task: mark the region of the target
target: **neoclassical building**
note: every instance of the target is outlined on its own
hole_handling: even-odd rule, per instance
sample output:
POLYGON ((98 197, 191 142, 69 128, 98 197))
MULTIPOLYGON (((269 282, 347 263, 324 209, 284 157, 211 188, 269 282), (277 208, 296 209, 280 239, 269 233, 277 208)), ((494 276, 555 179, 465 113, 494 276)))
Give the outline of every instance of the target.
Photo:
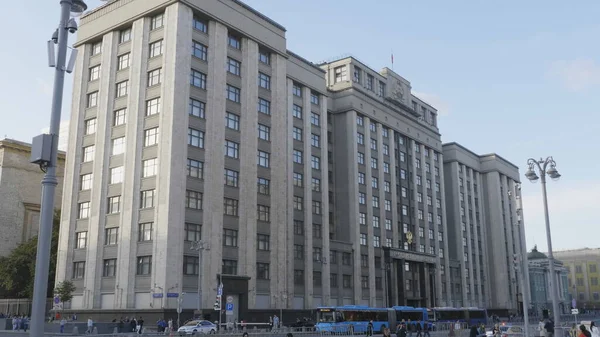
MULTIPOLYGON (((540 317, 545 309, 551 311, 552 307, 552 301, 551 299, 552 293, 548 283, 550 275, 549 270, 549 263, 547 255, 538 251, 535 245, 531 252, 527 254, 529 269, 529 273, 531 296, 530 311, 540 317)), ((554 266, 558 282, 560 302, 559 307, 562 313, 566 313, 570 312, 570 299, 568 283, 568 272, 561 261, 554 259, 554 266)))

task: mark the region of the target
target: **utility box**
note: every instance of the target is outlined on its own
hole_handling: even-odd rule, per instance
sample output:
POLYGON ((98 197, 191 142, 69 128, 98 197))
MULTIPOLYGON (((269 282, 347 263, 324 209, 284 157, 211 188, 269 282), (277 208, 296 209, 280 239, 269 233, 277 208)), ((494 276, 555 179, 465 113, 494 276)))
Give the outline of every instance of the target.
POLYGON ((38 165, 43 164, 47 166, 50 166, 52 159, 52 153, 53 149, 54 141, 57 136, 48 134, 42 134, 33 138, 32 142, 30 162, 38 165))

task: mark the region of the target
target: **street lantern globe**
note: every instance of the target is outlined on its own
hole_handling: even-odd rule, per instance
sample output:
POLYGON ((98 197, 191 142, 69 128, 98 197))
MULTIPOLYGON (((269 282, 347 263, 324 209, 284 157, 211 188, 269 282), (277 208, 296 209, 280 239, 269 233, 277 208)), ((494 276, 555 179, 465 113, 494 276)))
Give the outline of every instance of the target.
POLYGON ((70 13, 71 11, 71 16, 76 17, 80 16, 84 11, 88 8, 86 3, 82 0, 72 0, 71 8, 70 13))
POLYGON ((554 180, 558 180, 561 176, 558 172, 555 166, 551 166, 547 173, 550 178, 554 180))
POLYGON ((539 178, 535 172, 532 167, 530 167, 525 174, 525 177, 532 182, 534 182, 538 180, 539 178))

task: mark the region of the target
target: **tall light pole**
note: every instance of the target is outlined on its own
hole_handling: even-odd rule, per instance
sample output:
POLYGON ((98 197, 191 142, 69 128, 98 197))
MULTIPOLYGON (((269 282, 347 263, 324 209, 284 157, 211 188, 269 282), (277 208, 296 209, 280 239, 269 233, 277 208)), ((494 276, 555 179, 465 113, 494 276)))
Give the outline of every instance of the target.
POLYGON ((556 168, 556 164, 553 158, 551 156, 544 159, 536 160, 531 158, 527 160, 528 169, 524 176, 532 182, 534 182, 541 178, 543 201, 544 207, 546 231, 548 251, 549 269, 550 273, 549 284, 552 294, 552 301, 554 321, 555 326, 559 325, 560 316, 558 300, 559 301, 558 284, 555 271, 550 224, 548 206, 546 184, 546 176, 549 176, 552 180, 557 180, 561 177, 556 168), (536 169, 539 173, 539 177, 536 171, 536 169))
POLYGON ((202 268, 203 250, 209 250, 209 246, 208 243, 199 240, 192 243, 191 250, 194 250, 198 252, 198 257, 199 261, 198 266, 198 302, 197 306, 199 314, 202 319, 202 268))
POLYGON ((55 68, 54 81, 49 134, 42 135, 35 137, 32 143, 32 155, 31 162, 38 164, 45 173, 42 183, 42 190, 41 207, 36 259, 34 287, 32 306, 32 315, 30 325, 30 337, 44 336, 44 326, 47 291, 48 283, 54 209, 54 197, 57 184, 56 172, 57 160, 59 126, 60 124, 65 73, 72 71, 77 53, 74 49, 68 64, 66 60, 68 45, 68 33, 74 33, 78 30, 76 20, 70 18, 71 14, 75 16, 84 12, 88 8, 83 0, 60 0, 61 12, 59 25, 48 44, 48 65, 55 68), (54 44, 58 44, 58 53, 54 53, 54 44))

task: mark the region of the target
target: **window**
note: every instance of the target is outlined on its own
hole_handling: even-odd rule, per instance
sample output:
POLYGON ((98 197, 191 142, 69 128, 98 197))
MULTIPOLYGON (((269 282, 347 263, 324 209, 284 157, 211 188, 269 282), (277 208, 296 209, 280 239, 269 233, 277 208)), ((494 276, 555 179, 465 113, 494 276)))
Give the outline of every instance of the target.
POLYGON ((149 87, 160 84, 162 80, 162 69, 160 68, 156 69, 155 69, 148 72, 148 87, 149 87))
POLYGON ((384 181, 384 191, 388 193, 392 192, 391 191, 391 183, 388 181, 384 181))
POLYGON ((302 97, 302 90, 301 86, 295 83, 293 83, 292 91, 294 96, 301 97, 302 97))
POLYGON ((371 149, 376 151, 377 149, 377 140, 372 138, 370 140, 370 145, 371 149))
POLYGON ((258 192, 260 194, 269 195, 270 193, 270 180, 263 178, 259 178, 261 177, 257 178, 258 192))
POLYGON ((295 210, 302 211, 303 209, 303 198, 299 196, 294 196, 293 199, 293 206, 295 210))
POLYGON ((228 84, 226 90, 226 96, 228 100, 238 103, 240 103, 241 91, 239 88, 232 86, 228 84))
POLYGON ((258 83, 259 87, 269 90, 270 90, 271 77, 270 76, 263 73, 259 72, 258 79, 258 83))
POLYGON ((257 205, 257 220, 262 221, 269 222, 270 220, 270 206, 260 205, 261 204, 257 205))
POLYGON ((444 256, 444 250, 443 248, 439 248, 438 251, 438 256, 441 258, 445 257, 444 256))
POLYGON ((95 147, 96 146, 92 145, 83 148, 83 155, 82 162, 88 162, 92 161, 94 156, 95 151, 95 147))
POLYGON ((362 185, 365 185, 365 174, 361 172, 358 172, 358 183, 362 185))
POLYGON ((201 240, 201 225, 190 223, 185 223, 185 236, 184 240, 190 242, 196 242, 201 240))
POLYGON ((312 112, 311 113, 311 124, 316 126, 320 126, 320 115, 316 113, 312 112))
POLYGON ((352 288, 352 279, 351 275, 345 275, 344 273, 343 278, 343 288, 352 288))
POLYGON ((381 241, 380 236, 374 236, 374 247, 376 248, 381 247, 381 241))
POLYGON ((208 25, 206 21, 195 17, 193 20, 193 27, 194 29, 204 33, 207 33, 208 31, 208 25))
POLYGON ((367 90, 373 91, 374 89, 374 77, 372 75, 368 74, 367 77, 366 86, 367 90))
POLYGON ((193 56, 202 60, 205 61, 207 60, 207 52, 208 48, 205 45, 195 41, 192 41, 192 54, 193 56))
POLYGON ((199 257, 195 256, 190 256, 184 255, 183 258, 183 274, 186 275, 198 275, 199 269, 199 257))
POLYGON ((262 50, 259 50, 259 61, 264 64, 269 65, 270 65, 270 53, 266 51, 262 50))
POLYGON ((293 185, 299 187, 303 187, 303 174, 295 172, 293 174, 293 185))
POLYGON ((125 121, 127 109, 125 108, 117 110, 112 114, 114 114, 113 119, 113 126, 117 126, 125 124, 126 120, 125 121))
POLYGON ((386 84, 381 81, 379 81, 379 87, 378 96, 382 97, 385 96, 386 86, 386 84))
POLYGON ((149 275, 151 274, 152 266, 152 256, 141 256, 137 258, 137 263, 136 274, 141 276, 144 275, 149 275))
POLYGON ((144 131, 144 147, 152 146, 158 144, 159 132, 158 127, 157 127, 145 130, 144 131))
POLYGON ((202 179, 203 177, 203 162, 187 158, 187 175, 190 177, 202 179))
POLYGON ((428 221, 429 223, 433 223, 433 213, 429 212, 428 213, 428 221))
POLYGON ((142 177, 146 177, 155 176, 157 172, 157 158, 152 158, 154 159, 150 159, 142 161, 142 177))
POLYGON ((359 192, 359 204, 364 205, 366 205, 366 197, 365 193, 359 192))
POLYGON ((319 148, 320 146, 320 136, 315 134, 311 134, 311 145, 314 147, 319 148))
POLYGON ((111 228, 106 228, 105 231, 105 239, 104 244, 108 246, 112 245, 116 245, 118 241, 118 232, 119 228, 115 227, 111 228))
POLYGON ((406 187, 402 187, 401 190, 401 195, 403 198, 407 198, 407 191, 406 187))
POLYGON ((233 48, 236 49, 241 49, 241 42, 239 38, 232 35, 229 35, 228 38, 228 45, 233 48))
POLYGON ((388 173, 389 175, 390 171, 390 167, 389 163, 385 162, 384 163, 384 173, 388 173))
POLYGON ((229 198, 224 198, 224 215, 235 216, 239 216, 239 204, 238 200, 229 198))
POLYGON ((195 147, 202 148, 204 147, 204 132, 196 129, 188 128, 188 145, 195 147))
POLYGON ((372 219, 372 223, 374 228, 380 228, 380 218, 377 216, 373 216, 372 219))
POLYGON ((312 204, 312 208, 313 214, 320 215, 322 213, 321 202, 319 201, 315 201, 313 200, 312 204))
POLYGON ((375 208, 379 208, 379 197, 375 196, 372 196, 372 206, 375 208))
POLYGON ((335 79, 335 83, 339 83, 345 81, 347 81, 347 68, 344 64, 344 66, 337 67, 334 69, 335 79))
POLYGON ((138 242, 145 242, 152 241, 153 237, 152 232, 153 234, 153 224, 154 223, 151 222, 147 223, 142 223, 138 225, 138 242))
POLYGON ((360 245, 366 246, 367 244, 367 234, 365 233, 361 233, 360 236, 360 245))
POLYGON ((312 180, 312 191, 316 192, 320 192, 321 190, 321 180, 318 178, 313 177, 312 180))
POLYGON ((258 262, 257 265, 257 279, 264 280, 269 280, 270 278, 269 263, 262 263, 258 262))
POLYGON ((373 169, 377 169, 378 165, 377 160, 377 158, 373 158, 372 156, 371 161, 371 168, 373 169))
POLYGON ((318 262, 322 261, 322 249, 319 247, 313 247, 313 261, 318 262))
POLYGON ((312 169, 319 170, 320 170, 320 158, 316 156, 312 155, 314 156, 311 156, 311 165, 312 169))
POLYGON ((227 62, 227 71, 232 74, 238 76, 242 75, 241 74, 241 62, 238 61, 232 58, 228 57, 227 62))
POLYGON ((431 169, 430 171, 430 164, 426 162, 425 165, 425 171, 428 173, 430 173, 431 169))
POLYGON ((351 265, 351 253, 347 252, 343 252, 342 255, 342 264, 345 265, 351 265))
POLYGON ((294 245, 294 258, 297 260, 304 260, 304 246, 302 245, 296 245, 298 244, 294 245))
POLYGON ((140 208, 144 209, 145 208, 149 208, 154 207, 154 198, 155 192, 154 188, 149 190, 141 191, 140 208))
POLYGON ((364 135, 362 133, 358 132, 357 135, 357 143, 361 145, 364 145, 364 135))
POLYGON ((315 93, 311 92, 311 96, 310 99, 312 104, 318 105, 319 103, 319 97, 317 93, 315 93))
POLYGON ((77 232, 76 234, 75 245, 75 249, 83 249, 87 247, 87 232, 85 231, 81 232, 77 232))
POLYGON ((98 91, 87 94, 87 108, 91 108, 97 106, 98 102, 98 91))
POLYGON ((270 141, 270 127, 262 124, 258 124, 258 137, 263 140, 268 141, 270 141))
POLYGON ((194 99, 190 98, 189 103, 189 115, 194 116, 200 118, 205 118, 205 103, 194 99))
POLYGON ((294 284, 297 285, 303 285, 304 283, 304 271, 302 270, 294 270, 294 284))
POLYGON ((164 14, 159 14, 155 16, 151 19, 150 27, 150 31, 151 30, 157 29, 163 27, 164 21, 164 14))
POLYGON ((116 259, 105 259, 103 262, 103 272, 102 276, 105 277, 115 277, 116 273, 116 259))
POLYGON ((302 141, 302 129, 297 127, 293 127, 293 139, 298 141, 302 141))
POLYGON ((115 184, 122 183, 123 181, 123 166, 119 166, 119 167, 110 168, 109 171, 109 184, 115 184))
POLYGON ((359 213, 359 224, 362 225, 366 225, 366 213, 361 213, 363 212, 359 213))
POLYGON ((416 181, 417 185, 420 185, 418 186, 422 185, 422 179, 420 175, 417 175, 416 177, 416 181))
POLYGON ((357 157, 358 164, 363 164, 364 166, 364 153, 360 152, 358 152, 357 157))
POLYGON ((85 174, 80 176, 80 191, 88 190, 91 189, 92 185, 92 174, 85 174))
POLYGON ((233 170, 227 169, 225 169, 224 174, 225 181, 225 185, 233 187, 238 187, 239 173, 239 172, 233 170))
POLYGON ((91 46, 91 56, 92 56, 96 55, 100 53, 102 49, 102 41, 100 41, 93 43, 91 46))
POLYGON ((389 155, 389 146, 387 144, 383 144, 383 149, 382 151, 384 155, 389 155))
POLYGON ((227 112, 225 117, 226 127, 233 130, 239 131, 240 117, 235 114, 228 112, 227 112))
POLYGON ((98 65, 91 67, 89 70, 89 81, 94 81, 99 79, 100 75, 100 65, 98 65))
POLYGON ((418 218, 419 220, 423 220, 424 218, 424 214, 423 210, 419 209, 418 212, 418 218))
POLYGON ((126 80, 127 81, 123 81, 116 84, 116 98, 122 97, 128 95, 128 81, 126 80))
POLYGON ((304 235, 304 224, 303 222, 298 220, 294 220, 294 234, 297 235, 304 235))
POLYGON ((332 273, 331 275, 330 273, 330 287, 333 288, 337 288, 338 286, 338 277, 337 279, 338 274, 336 274, 332 273))
POLYGON ((408 206, 406 205, 402 205, 402 215, 407 216, 408 214, 408 206))
POLYGON ((264 114, 269 115, 271 114, 270 109, 270 101, 267 100, 262 98, 259 98, 258 101, 258 112, 260 112, 264 114))
POLYGON ((128 68, 130 64, 130 53, 124 53, 126 54, 119 55, 117 58, 117 70, 122 70, 128 68))
POLYGON ((258 153, 257 160, 257 164, 260 166, 267 168, 270 166, 270 154, 266 152, 262 151, 259 150, 258 153))
POLYGON ((107 201, 107 214, 114 214, 120 212, 120 205, 121 197, 119 196, 112 196, 114 197, 109 197, 107 201))
POLYGON ((161 107, 161 99, 162 98, 158 97, 146 101, 146 116, 149 116, 154 115, 160 113, 161 107))
POLYGON ((376 177, 372 177, 372 182, 371 184, 372 188, 378 188, 378 178, 376 177))
POLYGON ((223 245, 229 247, 237 247, 238 245, 238 231, 236 230, 228 229, 224 229, 223 232, 223 245))
POLYGON ((313 238, 322 238, 322 225, 320 224, 313 224, 313 238))
POLYGON ((293 106, 293 117, 300 119, 302 119, 302 107, 295 104, 293 106))
POLYGON ((83 261, 79 262, 74 262, 73 265, 73 279, 83 279, 85 275, 85 262, 83 261))
POLYGON ((385 207, 385 211, 391 211, 391 200, 384 200, 385 207))
POLYGON ((356 119, 357 125, 362 126, 364 125, 364 118, 361 116, 357 116, 356 119))
POLYGON ((186 198, 185 202, 186 208, 194 209, 198 210, 202 210, 203 194, 200 192, 190 190, 186 190, 186 198))
POLYGON ((154 42, 149 45, 149 57, 151 58, 156 57, 162 55, 163 51, 163 40, 159 40, 154 42))
POLYGON ((225 156, 236 159, 239 158, 239 144, 235 142, 227 140, 225 142, 225 156))
POLYGON ((270 249, 270 236, 268 235, 261 234, 257 234, 257 249, 260 250, 265 251, 269 251, 270 249))
POLYGON ((203 73, 193 69, 191 71, 190 84, 198 88, 202 89, 206 89, 206 74, 203 73))

